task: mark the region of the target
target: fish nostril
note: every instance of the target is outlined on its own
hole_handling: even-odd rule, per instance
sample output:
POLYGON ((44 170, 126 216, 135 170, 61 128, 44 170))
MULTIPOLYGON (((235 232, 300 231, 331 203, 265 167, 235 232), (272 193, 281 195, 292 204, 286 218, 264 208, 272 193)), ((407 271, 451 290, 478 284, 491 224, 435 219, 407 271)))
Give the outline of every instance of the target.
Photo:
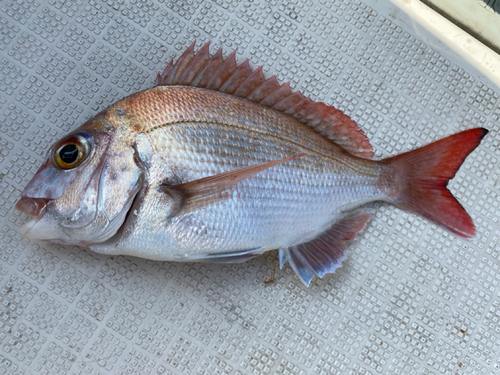
POLYGON ((22 197, 16 204, 16 209, 31 216, 35 217, 39 215, 45 207, 49 199, 39 198, 22 197))

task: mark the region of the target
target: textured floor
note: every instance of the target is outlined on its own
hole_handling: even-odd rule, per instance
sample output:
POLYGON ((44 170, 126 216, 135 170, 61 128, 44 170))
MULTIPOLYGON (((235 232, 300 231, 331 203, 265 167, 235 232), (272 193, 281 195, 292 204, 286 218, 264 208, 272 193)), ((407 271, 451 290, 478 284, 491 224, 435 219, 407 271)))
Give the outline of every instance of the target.
POLYGON ((412 22, 389 2, 276 0, 156 1, 55 1, 19 0, 0 2, 0 374, 474 374, 500 373, 500 90, 412 22), (211 39, 213 51, 222 46, 226 54, 238 47, 238 59, 250 58, 252 65, 263 64, 267 75, 274 74, 314 98, 337 106, 355 119, 371 138, 378 158, 402 152, 462 130, 480 126, 491 130, 480 146, 467 160, 449 186, 474 219, 479 235, 472 241, 460 239, 419 218, 388 205, 376 205, 376 216, 351 246, 348 260, 337 273, 315 281, 306 289, 288 267, 278 272, 275 284, 263 285, 273 266, 270 255, 239 265, 179 264, 98 255, 83 249, 46 244, 21 238, 17 230, 27 217, 14 209, 15 202, 55 140, 119 98, 152 85, 157 71, 172 57, 178 57, 194 39, 199 46, 211 39))

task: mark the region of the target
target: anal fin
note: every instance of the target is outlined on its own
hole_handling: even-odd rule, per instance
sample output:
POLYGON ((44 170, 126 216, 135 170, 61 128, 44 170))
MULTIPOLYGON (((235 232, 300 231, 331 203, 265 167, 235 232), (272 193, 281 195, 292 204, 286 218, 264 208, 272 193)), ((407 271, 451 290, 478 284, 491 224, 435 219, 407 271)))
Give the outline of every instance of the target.
POLYGON ((371 215, 368 212, 356 211, 337 222, 329 229, 317 238, 309 242, 297 245, 287 249, 279 249, 280 265, 280 269, 288 261, 303 283, 308 286, 315 275, 322 277, 328 273, 333 273, 341 264, 346 257, 346 248, 344 241, 353 240, 356 234, 364 228, 371 215))

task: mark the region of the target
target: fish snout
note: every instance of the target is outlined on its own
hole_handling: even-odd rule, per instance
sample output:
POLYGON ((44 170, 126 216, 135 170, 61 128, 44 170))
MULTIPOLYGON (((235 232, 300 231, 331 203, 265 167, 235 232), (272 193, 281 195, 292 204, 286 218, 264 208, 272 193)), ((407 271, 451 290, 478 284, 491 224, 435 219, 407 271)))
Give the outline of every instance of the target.
POLYGON ((38 198, 22 197, 16 204, 16 209, 31 216, 36 217, 40 215, 50 200, 43 198, 38 198))

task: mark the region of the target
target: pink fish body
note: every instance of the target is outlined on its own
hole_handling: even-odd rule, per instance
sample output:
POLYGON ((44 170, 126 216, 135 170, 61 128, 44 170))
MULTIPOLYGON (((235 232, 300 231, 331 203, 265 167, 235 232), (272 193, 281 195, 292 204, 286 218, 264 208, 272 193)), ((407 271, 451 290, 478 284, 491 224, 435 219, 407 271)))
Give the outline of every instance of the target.
POLYGON ((270 250, 279 249, 281 267, 287 260, 307 286, 315 275, 321 277, 334 271, 346 256, 346 243, 362 230, 370 216, 362 205, 375 201, 386 201, 420 214, 460 236, 471 237, 475 232, 472 220, 446 187, 468 154, 477 147, 488 130, 477 128, 456 134, 414 151, 379 161, 371 160, 372 148, 365 135, 349 117, 335 109, 291 91, 288 84, 279 85, 274 77, 265 80, 261 68, 252 71, 247 62, 237 66, 234 53, 224 60, 220 50, 210 57, 207 44, 194 54, 194 43, 174 65, 172 61, 158 78, 156 87, 136 93, 117 102, 59 141, 51 148, 45 161, 23 192, 16 208, 34 217, 21 228, 21 233, 28 238, 89 247, 98 253, 131 255, 156 260, 179 261, 243 261, 270 250))

